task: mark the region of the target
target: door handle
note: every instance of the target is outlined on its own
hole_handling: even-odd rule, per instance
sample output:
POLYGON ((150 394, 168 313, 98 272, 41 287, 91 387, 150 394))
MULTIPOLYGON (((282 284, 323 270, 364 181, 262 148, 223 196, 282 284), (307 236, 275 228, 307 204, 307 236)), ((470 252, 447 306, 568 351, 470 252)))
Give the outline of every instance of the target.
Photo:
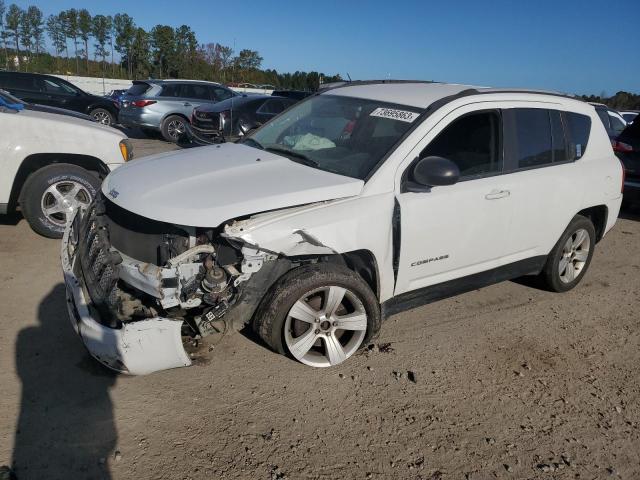
POLYGON ((510 195, 510 191, 506 190, 492 190, 491 192, 485 195, 485 199, 489 200, 493 200, 507 197, 510 195))
POLYGON ((192 104, 188 102, 186 102, 182 105, 185 106, 192 106, 192 104))

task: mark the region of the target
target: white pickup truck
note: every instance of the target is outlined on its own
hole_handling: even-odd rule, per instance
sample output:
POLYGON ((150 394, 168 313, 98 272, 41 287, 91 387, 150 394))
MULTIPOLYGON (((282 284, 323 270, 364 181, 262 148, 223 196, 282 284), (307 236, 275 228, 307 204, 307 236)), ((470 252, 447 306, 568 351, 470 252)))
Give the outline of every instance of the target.
POLYGON ((6 97, 0 97, 0 198, 0 214, 10 213, 19 208, 33 230, 42 235, 53 238, 61 238, 72 213, 79 207, 89 205, 99 189, 102 180, 111 170, 132 158, 132 147, 126 136, 117 130, 72 115, 56 114, 24 108, 19 104, 7 102, 6 97))
POLYGON ((72 322, 93 357, 115 370, 136 375, 191 364, 180 337, 200 337, 251 325, 268 346, 309 366, 326 367, 343 363, 379 331, 384 317, 431 301, 523 275, 538 275, 550 290, 561 292, 574 288, 586 274, 597 244, 616 222, 622 198, 623 171, 593 106, 558 94, 431 83, 382 81, 350 83, 326 90, 297 104, 234 144, 224 144, 169 153, 127 164, 108 176, 94 205, 76 216, 63 238, 62 261, 72 322))

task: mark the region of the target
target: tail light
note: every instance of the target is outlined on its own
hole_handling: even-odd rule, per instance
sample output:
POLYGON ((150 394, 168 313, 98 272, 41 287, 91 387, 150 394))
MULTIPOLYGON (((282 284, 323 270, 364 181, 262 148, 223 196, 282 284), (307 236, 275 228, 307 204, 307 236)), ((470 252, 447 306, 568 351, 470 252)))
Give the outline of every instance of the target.
POLYGON ((611 143, 614 151, 617 152, 624 153, 628 153, 633 151, 633 147, 630 145, 626 143, 616 140, 611 140, 611 143))
POLYGON ((137 100, 131 102, 131 105, 141 108, 144 107, 157 103, 156 101, 150 100, 137 100))

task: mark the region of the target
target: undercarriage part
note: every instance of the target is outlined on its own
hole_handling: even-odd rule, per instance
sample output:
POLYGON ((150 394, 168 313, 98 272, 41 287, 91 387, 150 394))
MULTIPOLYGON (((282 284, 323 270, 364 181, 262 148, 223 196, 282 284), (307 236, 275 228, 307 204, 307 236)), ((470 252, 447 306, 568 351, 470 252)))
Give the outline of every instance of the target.
POLYGON ((95 206, 105 219, 111 245, 120 252, 143 263, 149 263, 159 266, 164 265, 167 259, 178 255, 185 251, 189 248, 189 234, 185 229, 169 224, 149 219, 132 213, 118 206, 101 194, 96 197, 95 206))
POLYGON ((221 337, 226 334, 229 329, 227 323, 224 318, 223 318, 229 307, 226 303, 221 303, 207 310, 205 314, 195 318, 195 323, 202 336, 209 336, 213 335, 221 337))
POLYGON ((115 328, 159 317, 180 322, 182 334, 197 339, 203 337, 220 338, 227 332, 249 322, 258 304, 274 281, 291 267, 291 262, 272 252, 266 252, 255 246, 221 236, 220 229, 199 229, 166 225, 130 214, 101 197, 82 215, 78 215, 77 239, 80 261, 88 292, 105 326, 115 328))

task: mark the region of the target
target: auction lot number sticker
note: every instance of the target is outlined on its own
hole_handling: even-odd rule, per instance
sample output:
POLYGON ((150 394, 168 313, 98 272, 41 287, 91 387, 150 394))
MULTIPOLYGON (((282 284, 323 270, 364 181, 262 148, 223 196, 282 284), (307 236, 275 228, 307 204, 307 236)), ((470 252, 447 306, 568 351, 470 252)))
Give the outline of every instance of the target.
POLYGON ((396 109, 384 108, 381 107, 374 110, 370 115, 371 116, 392 119, 401 121, 409 123, 412 123, 415 119, 419 117, 418 113, 396 109))

